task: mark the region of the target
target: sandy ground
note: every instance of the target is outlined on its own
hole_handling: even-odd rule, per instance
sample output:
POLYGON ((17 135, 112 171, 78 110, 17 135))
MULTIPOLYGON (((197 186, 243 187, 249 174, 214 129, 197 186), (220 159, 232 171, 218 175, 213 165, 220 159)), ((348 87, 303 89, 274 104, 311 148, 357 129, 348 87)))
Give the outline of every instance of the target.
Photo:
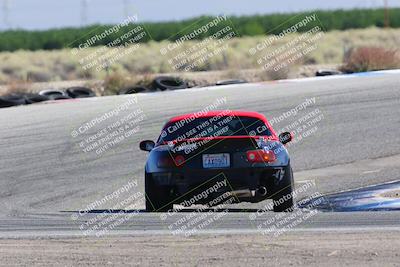
POLYGON ((262 234, 236 235, 205 235, 188 237, 167 235, 153 236, 136 236, 76 238, 22 239, 0 239, 0 265, 5 266, 57 265, 66 266, 79 265, 88 266, 111 265, 120 266, 125 265, 150 266, 202 266, 206 265, 231 266, 243 266, 247 265, 258 266, 348 266, 399 266, 400 258, 400 232, 345 232, 296 232, 286 233, 277 237, 268 237, 262 234))

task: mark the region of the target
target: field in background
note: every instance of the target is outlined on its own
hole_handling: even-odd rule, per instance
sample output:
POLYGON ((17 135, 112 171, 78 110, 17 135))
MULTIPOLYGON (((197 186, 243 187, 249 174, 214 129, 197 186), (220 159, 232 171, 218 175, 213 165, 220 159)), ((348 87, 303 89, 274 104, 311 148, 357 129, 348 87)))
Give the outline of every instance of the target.
MULTIPOLYGON (((168 62, 169 57, 163 57, 159 51, 168 44, 166 40, 161 42, 152 42, 140 44, 138 49, 114 63, 107 71, 103 70, 99 72, 94 69, 84 70, 79 63, 79 58, 72 55, 70 49, 47 51, 28 51, 0 52, 0 84, 9 84, 23 82, 42 82, 72 80, 101 80, 109 76, 130 77, 135 83, 135 77, 143 76, 159 73, 172 73, 176 72, 168 62)), ((333 64, 342 64, 345 51, 355 47, 367 46, 382 47, 386 49, 398 49, 400 42, 400 29, 391 29, 369 28, 365 29, 327 32, 316 42, 317 48, 295 63, 298 65, 333 64)), ((201 69, 195 69, 191 71, 226 71, 234 73, 238 70, 249 69, 255 69, 259 71, 260 67, 257 63, 257 57, 249 56, 249 49, 266 38, 264 36, 235 38, 227 41, 228 49, 210 59, 201 69)), ((297 34, 290 34, 269 47, 265 52, 272 51, 296 38, 297 34)), ((178 48, 183 50, 200 41, 190 41, 178 48)), ((81 56, 88 55, 98 48, 89 48, 82 52, 81 56)), ((265 74, 265 80, 271 79, 270 75, 265 74)))

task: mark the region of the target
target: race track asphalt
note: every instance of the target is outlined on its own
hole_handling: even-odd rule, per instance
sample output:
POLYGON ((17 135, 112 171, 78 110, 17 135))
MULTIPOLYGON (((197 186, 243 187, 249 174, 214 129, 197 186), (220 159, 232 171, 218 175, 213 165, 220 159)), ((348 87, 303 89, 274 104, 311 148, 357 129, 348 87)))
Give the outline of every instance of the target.
MULTIPOLYGON (((288 147, 292 162, 297 188, 308 181, 315 181, 315 188, 300 197, 305 197, 315 192, 326 194, 393 181, 400 180, 400 78, 398 74, 388 74, 332 79, 328 78, 268 83, 235 85, 143 94, 132 96, 112 96, 8 108, 0 110, 0 221, 0 230, 3 234, 25 230, 34 234, 37 225, 54 233, 66 231, 79 231, 78 223, 71 220, 71 214, 115 191, 132 181, 137 181, 136 192, 143 192, 143 170, 147 152, 140 151, 137 144, 144 139, 156 139, 162 126, 168 118, 184 113, 199 111, 219 101, 225 102, 217 109, 235 109, 256 111, 265 114, 269 119, 278 117, 303 103, 315 99, 315 103, 273 125, 276 130, 292 125, 302 117, 315 110, 324 117, 310 126, 306 125, 307 130, 314 128, 313 132, 288 147), (99 155, 94 151, 84 152, 79 143, 116 122, 139 108, 145 117, 138 125, 138 131, 127 137, 99 155), (128 109, 108 118, 75 137, 71 133, 86 123, 120 107, 133 99, 138 103, 130 104, 128 109)), ((362 228, 366 226, 398 227, 399 212, 333 213, 322 212, 303 224, 316 229, 336 226, 362 228)), ((166 221, 159 220, 159 215, 141 212, 136 215, 134 220, 121 226, 119 230, 165 230, 166 221)), ((249 212, 233 212, 222 218, 216 229, 229 229, 243 231, 255 229, 248 219, 249 212)), ((113 207, 116 200, 111 200, 95 208, 104 209, 113 207)), ((263 203, 237 207, 255 209, 262 207, 263 203)))

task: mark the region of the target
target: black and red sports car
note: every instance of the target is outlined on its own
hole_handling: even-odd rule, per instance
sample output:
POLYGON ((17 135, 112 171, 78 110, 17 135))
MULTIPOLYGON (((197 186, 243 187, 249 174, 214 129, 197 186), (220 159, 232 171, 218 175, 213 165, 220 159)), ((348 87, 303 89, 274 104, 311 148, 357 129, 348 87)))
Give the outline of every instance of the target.
POLYGON ((194 204, 205 204, 211 206, 220 205, 229 195, 230 203, 247 202, 259 202, 269 198, 273 200, 273 211, 292 211, 294 203, 292 195, 293 185, 293 176, 288 153, 284 145, 292 140, 292 135, 288 132, 281 133, 278 137, 266 118, 261 114, 254 112, 224 110, 222 111, 200 112, 178 116, 171 119, 165 124, 157 141, 144 140, 140 144, 140 149, 150 152, 145 168, 146 211, 166 211, 172 209, 174 204, 180 204, 184 206, 190 206, 194 204))

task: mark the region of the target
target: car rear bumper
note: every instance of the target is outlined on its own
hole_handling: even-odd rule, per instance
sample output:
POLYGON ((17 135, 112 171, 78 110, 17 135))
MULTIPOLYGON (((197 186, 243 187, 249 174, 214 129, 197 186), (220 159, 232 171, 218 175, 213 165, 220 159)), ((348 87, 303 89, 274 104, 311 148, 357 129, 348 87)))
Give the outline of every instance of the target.
MULTIPOLYGON (((222 169, 192 170, 177 170, 153 173, 148 176, 148 179, 152 179, 155 184, 161 186, 166 186, 170 187, 176 199, 187 199, 193 196, 206 193, 212 197, 216 197, 228 192, 235 192, 235 198, 239 201, 257 202, 270 197, 278 188, 284 177, 286 167, 279 167, 257 168, 222 169)), ((197 204, 204 204, 201 200, 197 204)))

